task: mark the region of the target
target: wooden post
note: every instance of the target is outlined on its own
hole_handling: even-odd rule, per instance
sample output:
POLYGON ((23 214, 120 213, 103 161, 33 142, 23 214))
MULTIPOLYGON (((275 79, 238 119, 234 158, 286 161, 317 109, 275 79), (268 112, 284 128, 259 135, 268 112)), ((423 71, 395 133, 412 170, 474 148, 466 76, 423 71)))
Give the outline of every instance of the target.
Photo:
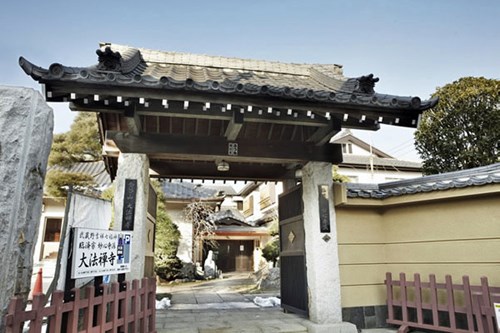
POLYGON ((400 283, 401 303, 402 315, 402 319, 404 322, 408 322, 408 315, 407 302, 406 277, 404 273, 400 273, 400 283))
POLYGON ((455 302, 454 291, 453 287, 452 278, 450 275, 446 275, 445 279, 446 279, 447 304, 447 305, 450 323, 450 327, 453 329, 456 329, 456 325, 455 306, 455 302))
POLYGON ((414 275, 415 299, 417 315, 417 321, 419 324, 423 324, 422 300, 422 294, 421 283, 420 274, 416 273, 414 275))
POLYGON ((463 279, 464 291, 465 306, 467 313, 466 311, 468 329, 473 331, 474 327, 474 323, 472 307, 472 294, 470 285, 469 278, 468 276, 463 276, 462 281, 463 279))
POLYGON ((438 307, 437 288, 436 283, 436 279, 434 274, 431 274, 429 277, 430 284, 431 300, 432 313, 433 323, 434 326, 439 326, 438 307))
POLYGON ((392 274, 389 272, 387 272, 386 275, 387 296, 388 314, 388 319, 391 320, 395 319, 394 316, 393 297, 394 299, 393 287, 392 274))

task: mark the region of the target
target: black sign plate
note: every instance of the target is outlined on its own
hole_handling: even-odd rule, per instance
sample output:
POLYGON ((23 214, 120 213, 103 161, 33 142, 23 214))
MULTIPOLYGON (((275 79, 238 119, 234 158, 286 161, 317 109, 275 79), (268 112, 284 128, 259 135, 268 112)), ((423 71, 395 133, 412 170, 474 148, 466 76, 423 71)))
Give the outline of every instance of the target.
POLYGON ((134 230, 134 222, 136 201, 137 187, 137 179, 125 179, 125 187, 123 203, 122 230, 134 230))
POLYGON ((318 185, 319 199, 318 198, 319 206, 320 228, 320 232, 325 233, 330 233, 330 223, 329 200, 329 185, 318 185))

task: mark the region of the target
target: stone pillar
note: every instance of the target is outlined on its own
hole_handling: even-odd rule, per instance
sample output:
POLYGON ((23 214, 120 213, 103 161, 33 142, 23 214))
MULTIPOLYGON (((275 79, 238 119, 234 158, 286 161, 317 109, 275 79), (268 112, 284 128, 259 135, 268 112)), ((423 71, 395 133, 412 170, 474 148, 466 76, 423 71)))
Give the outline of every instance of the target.
POLYGON ((118 166, 117 175, 114 181, 115 186, 114 207, 115 216, 114 225, 114 230, 122 230, 122 225, 125 185, 127 179, 132 179, 137 181, 137 188, 135 202, 134 227, 132 241, 132 251, 131 272, 126 274, 126 280, 141 279, 145 276, 145 268, 146 256, 149 256, 148 241, 148 224, 147 215, 149 184, 149 160, 146 154, 120 154, 118 161, 118 166))
POLYGON ((356 325, 342 322, 341 294, 340 283, 338 249, 335 212, 333 201, 332 164, 320 162, 310 162, 302 168, 302 177, 304 212, 304 222, 307 276, 309 303, 309 313, 310 321, 308 325, 309 332, 343 332, 357 332, 356 325), (319 185, 327 185, 330 228, 330 232, 320 232, 319 185))
POLYGON ((40 221, 43 192, 43 184, 52 140, 53 124, 53 113, 39 93, 32 89, 15 87, 0 86, 0 231, 0 332, 4 331, 4 317, 10 298, 16 294, 26 299, 30 290, 33 265, 33 255, 40 221))

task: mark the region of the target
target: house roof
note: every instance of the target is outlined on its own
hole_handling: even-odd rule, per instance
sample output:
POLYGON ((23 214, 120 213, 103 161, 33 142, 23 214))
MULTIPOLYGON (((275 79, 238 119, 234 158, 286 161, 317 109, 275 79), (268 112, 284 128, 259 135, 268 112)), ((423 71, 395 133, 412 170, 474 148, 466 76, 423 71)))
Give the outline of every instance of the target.
POLYGON ((426 192, 439 191, 472 186, 481 186, 489 184, 500 184, 500 162, 492 165, 465 170, 440 174, 405 180, 378 184, 361 184, 347 183, 347 196, 351 198, 366 198, 383 199, 392 197, 419 193, 426 192))
POLYGON ((81 162, 75 163, 69 167, 65 167, 57 165, 51 166, 48 170, 57 170, 65 172, 80 173, 88 175, 93 177, 95 183, 101 188, 106 188, 110 186, 112 182, 110 177, 106 169, 103 161, 93 161, 91 162, 81 162))
MULTIPOLYGON (((369 155, 343 154, 343 159, 339 166, 347 167, 352 166, 369 166, 371 162, 373 162, 374 167, 378 169, 390 169, 400 171, 405 170, 420 171, 422 166, 420 162, 408 161, 397 159, 375 147, 371 145, 371 150, 373 154, 372 161, 371 160, 369 155)), ((332 138, 330 142, 340 144, 351 143, 367 151, 370 151, 370 145, 364 141, 353 135, 349 129, 344 129, 332 138)))
POLYGON ((233 186, 229 185, 227 185, 203 184, 203 188, 207 189, 211 189, 215 190, 221 194, 219 195, 232 196, 236 196, 239 194, 238 193, 233 186))
POLYGON ((373 153, 376 157, 395 159, 394 157, 369 144, 355 136, 352 133, 349 129, 344 129, 333 137, 330 142, 339 144, 352 143, 367 151, 370 151, 370 146, 373 153))
POLYGON ((218 190, 214 188, 207 188, 200 184, 168 182, 164 182, 162 185, 162 189, 168 201, 172 199, 181 200, 191 200, 196 199, 213 200, 222 200, 224 196, 220 196, 218 190))
POLYGON ((225 209, 217 212, 212 215, 212 218, 214 222, 220 225, 226 224, 227 225, 235 224, 242 225, 248 225, 242 213, 235 209, 225 209))
MULTIPOLYGON (((373 165, 378 169, 384 169, 407 170, 411 169, 413 170, 420 171, 422 166, 423 165, 419 162, 400 160, 393 158, 387 158, 373 157, 373 165)), ((356 165, 361 165, 366 166, 370 165, 370 156, 366 155, 361 155, 343 154, 343 161, 339 165, 343 166, 356 165)))

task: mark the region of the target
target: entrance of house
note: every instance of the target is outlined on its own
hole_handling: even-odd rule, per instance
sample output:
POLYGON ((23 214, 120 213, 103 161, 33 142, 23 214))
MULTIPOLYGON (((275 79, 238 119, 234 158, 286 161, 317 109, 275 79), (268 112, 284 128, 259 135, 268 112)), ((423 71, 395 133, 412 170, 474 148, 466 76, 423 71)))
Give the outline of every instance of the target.
POLYGON ((253 271, 253 260, 254 240, 218 240, 218 249, 216 263, 219 269, 220 269, 224 272, 249 272, 253 271))
POLYGON ((212 250, 214 255, 214 260, 218 269, 224 273, 233 272, 252 272, 254 269, 253 260, 254 244, 254 240, 217 240, 215 245, 204 244, 203 251, 203 263, 206 258, 209 250, 212 250))

